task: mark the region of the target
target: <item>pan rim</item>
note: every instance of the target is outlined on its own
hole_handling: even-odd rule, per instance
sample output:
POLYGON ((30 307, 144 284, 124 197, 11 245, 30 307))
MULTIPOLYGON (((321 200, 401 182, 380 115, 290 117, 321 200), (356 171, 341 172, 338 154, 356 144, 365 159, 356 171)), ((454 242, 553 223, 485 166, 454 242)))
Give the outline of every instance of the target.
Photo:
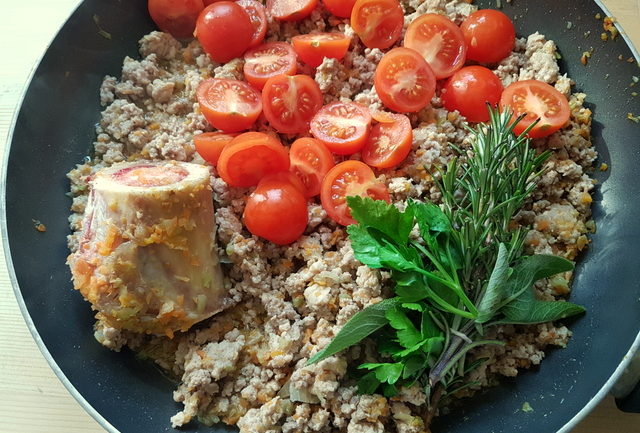
MULTIPOLYGON (((78 4, 72 9, 67 17, 61 24, 33 65, 22 87, 19 99, 13 110, 11 123, 6 136, 6 144, 2 163, 0 167, 0 232, 2 236, 2 244, 5 254, 5 262, 9 280, 22 316, 39 350, 57 377, 68 391, 86 412, 102 427, 110 433, 121 433, 96 410, 73 385, 61 369, 47 348, 36 327, 26 306, 16 275, 9 243, 6 210, 6 190, 9 159, 16 124, 23 103, 34 76, 49 48, 70 19, 83 4, 85 0, 79 0, 78 4)), ((568 433, 576 427, 609 393, 614 385, 631 363, 635 355, 640 354, 640 329, 634 341, 623 358, 609 378, 583 408, 574 415, 557 433, 568 433)), ((640 54, 620 24, 615 21, 615 25, 636 60, 640 65, 640 54)), ((607 16, 611 16, 609 9, 599 0, 592 0, 607 16)))

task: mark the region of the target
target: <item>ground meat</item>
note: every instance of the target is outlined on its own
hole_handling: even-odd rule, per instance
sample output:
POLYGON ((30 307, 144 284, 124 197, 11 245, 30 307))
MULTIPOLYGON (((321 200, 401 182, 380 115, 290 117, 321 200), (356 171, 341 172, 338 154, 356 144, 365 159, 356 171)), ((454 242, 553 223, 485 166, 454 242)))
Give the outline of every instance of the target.
MULTIPOLYGON (((379 302, 390 293, 388 274, 364 266, 356 260, 345 230, 330 219, 316 198, 309 200, 309 221, 305 235, 291 245, 279 247, 251 235, 242 226, 242 214, 250 188, 230 188, 212 168, 211 184, 216 212, 218 246, 225 273, 225 285, 229 293, 226 310, 175 338, 130 335, 96 323, 96 339, 116 351, 125 345, 152 359, 181 381, 173 396, 185 408, 171 419, 173 426, 182 426, 196 418, 205 425, 220 422, 239 425, 241 432, 418 433, 426 432, 417 408, 428 400, 421 387, 401 388, 392 400, 378 395, 358 395, 346 365, 365 356, 375 356, 366 343, 307 367, 307 359, 326 346, 352 316, 367 306, 379 302)), ((236 59, 221 65, 211 61, 196 40, 185 45, 164 32, 153 32, 139 40, 141 59, 125 58, 120 78, 107 76, 100 89, 100 101, 105 107, 96 131, 95 156, 69 173, 73 198, 69 243, 72 252, 76 247, 91 176, 102 167, 127 159, 170 159, 205 163, 194 151, 193 134, 214 130, 201 115, 194 92, 205 77, 243 79, 243 59, 236 59)), ((597 155, 590 141, 591 111, 584 106, 585 94, 571 92, 571 78, 558 72, 556 44, 537 33, 517 41, 513 52, 497 65, 488 65, 506 86, 516 80, 534 78, 549 82, 568 98, 572 109, 570 123, 549 137, 534 141, 534 147, 552 150, 542 182, 514 222, 530 228, 525 251, 558 254, 572 259, 588 245, 587 233, 593 184, 589 174, 597 155)), ((409 116, 414 129, 411 155, 397 168, 377 171, 378 179, 387 185, 393 202, 402 209, 409 198, 438 202, 441 196, 434 182, 440 168, 456 154, 450 144, 464 149, 470 146, 466 120, 456 112, 446 111, 437 93, 428 107, 409 116)), ((340 31, 352 37, 351 47, 343 60, 325 59, 315 71, 300 63, 300 71, 312 74, 323 92, 326 103, 341 100, 357 101, 372 110, 384 109, 373 83, 375 68, 384 52, 364 47, 346 20, 333 17, 321 6, 300 23, 269 21, 268 39, 289 40, 295 35, 312 31, 340 31)), ((567 328, 549 323, 535 326, 505 326, 490 328, 486 336, 508 342, 506 346, 484 346, 469 354, 472 359, 488 358, 471 376, 483 386, 495 383, 499 375, 514 376, 520 369, 541 363, 548 345, 564 347, 571 334, 567 328)), ((405 24, 425 12, 442 13, 459 23, 477 7, 462 0, 400 0, 406 14, 405 24)), ((557 299, 568 295, 571 272, 535 286, 539 299, 557 299)), ((257 130, 273 132, 263 118, 255 125, 257 130)), ((297 136, 282 136, 283 142, 290 143, 297 136)), ((473 387, 458 396, 471 395, 473 387)))

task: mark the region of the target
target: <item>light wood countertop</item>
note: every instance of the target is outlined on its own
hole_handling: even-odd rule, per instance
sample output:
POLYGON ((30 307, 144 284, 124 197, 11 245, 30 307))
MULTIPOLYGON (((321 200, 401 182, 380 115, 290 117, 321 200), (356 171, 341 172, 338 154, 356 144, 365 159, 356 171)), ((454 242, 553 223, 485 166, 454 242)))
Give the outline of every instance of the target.
MULTIPOLYGON (((0 432, 41 433, 105 433, 102 429, 73 398, 56 377, 39 351, 26 326, 11 288, 4 260, 4 252, 0 248, 0 432)), ((3 61, 0 70, 0 156, 6 148, 6 136, 11 123, 14 109, 18 103, 26 80, 32 67, 79 0, 26 0, 20 1, 0 0, 2 15, 0 22, 0 38, 3 48, 3 61)), ((629 433, 640 432, 640 415, 620 413, 615 407, 612 399, 608 397, 574 432, 579 433, 629 433)), ((637 47, 640 47, 640 0, 602 0, 626 30, 637 47)))

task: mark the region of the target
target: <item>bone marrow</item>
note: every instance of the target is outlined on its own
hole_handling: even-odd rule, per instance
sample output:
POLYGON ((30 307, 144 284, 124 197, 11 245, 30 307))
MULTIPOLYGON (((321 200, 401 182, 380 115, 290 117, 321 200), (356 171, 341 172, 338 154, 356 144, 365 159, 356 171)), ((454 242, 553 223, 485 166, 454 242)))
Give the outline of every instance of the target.
POLYGON ((223 280, 215 243, 215 222, 209 169, 200 165, 170 161, 160 162, 128 163, 117 164, 98 172, 92 182, 78 250, 68 258, 75 287, 92 305, 97 312, 97 317, 113 327, 138 332, 172 336, 175 331, 186 331, 194 324, 220 311, 224 295, 223 280))

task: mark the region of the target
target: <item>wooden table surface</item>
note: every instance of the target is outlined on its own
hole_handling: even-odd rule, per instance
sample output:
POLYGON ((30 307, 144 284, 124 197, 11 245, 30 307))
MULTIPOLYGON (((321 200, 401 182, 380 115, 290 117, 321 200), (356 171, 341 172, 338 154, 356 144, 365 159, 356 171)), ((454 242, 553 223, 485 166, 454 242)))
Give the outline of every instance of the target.
MULTIPOLYGON (((36 346, 19 311, 8 277, 4 259, 4 253, 0 248, 0 433, 98 433, 104 431, 72 397, 53 373, 36 346)), ((31 68, 45 49, 59 27, 80 0, 24 0, 20 1, 0 0, 2 16, 0 23, 0 38, 2 42, 3 60, 0 69, 0 156, 6 147, 5 139, 12 120, 12 116, 31 68)), ((574 432, 579 433, 640 433, 640 415, 620 413, 615 407, 611 398, 607 398, 600 405, 574 432)), ((602 0, 626 30, 637 47, 640 47, 640 0, 602 0)))

